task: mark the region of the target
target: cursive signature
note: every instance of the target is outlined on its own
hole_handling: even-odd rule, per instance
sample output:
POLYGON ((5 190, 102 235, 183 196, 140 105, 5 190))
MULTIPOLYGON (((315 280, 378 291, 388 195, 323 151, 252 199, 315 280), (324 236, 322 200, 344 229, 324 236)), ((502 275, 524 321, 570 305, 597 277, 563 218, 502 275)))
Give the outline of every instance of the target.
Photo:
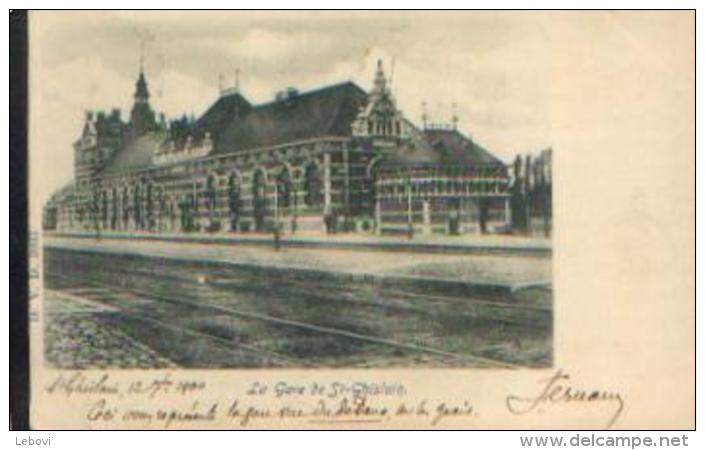
POLYGON ((613 403, 617 406, 615 411, 607 423, 606 428, 611 428, 621 414, 624 408, 624 401, 622 395, 617 392, 613 392, 597 389, 577 389, 569 383, 570 376, 566 373, 559 369, 543 386, 538 395, 523 396, 511 395, 506 398, 506 406, 511 413, 519 415, 526 414, 536 410, 540 406, 545 404, 578 402, 585 403, 613 403))

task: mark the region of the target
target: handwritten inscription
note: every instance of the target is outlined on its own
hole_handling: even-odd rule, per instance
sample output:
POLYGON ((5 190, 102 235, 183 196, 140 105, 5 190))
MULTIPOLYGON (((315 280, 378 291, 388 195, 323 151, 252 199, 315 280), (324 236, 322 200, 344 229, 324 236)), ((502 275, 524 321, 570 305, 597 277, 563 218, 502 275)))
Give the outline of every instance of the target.
POLYGON ((86 394, 91 395, 95 394, 108 395, 115 395, 119 394, 120 389, 118 384, 110 380, 109 374, 103 374, 96 378, 88 378, 79 372, 68 375, 59 375, 46 389, 49 394, 57 393, 69 397, 75 394, 86 394))
MULTIPOLYGON (((118 428, 238 427, 277 426, 296 427, 297 423, 309 426, 351 424, 392 424, 396 420, 410 419, 419 426, 472 428, 479 413, 469 395, 450 398, 420 398, 409 395, 407 387, 400 382, 340 381, 324 383, 317 381, 306 383, 286 381, 267 382, 259 380, 235 387, 227 395, 214 398, 206 383, 179 373, 158 373, 151 376, 145 372, 128 379, 105 373, 83 372, 63 372, 44 387, 47 394, 67 398, 83 397, 86 401, 73 403, 86 405, 84 419, 95 427, 118 428)), ((596 410, 596 414, 606 414, 606 428, 612 427, 624 410, 624 398, 621 393, 573 384, 569 373, 559 370, 540 382, 535 391, 505 396, 506 411, 514 415, 542 414, 560 405, 604 406, 596 410)))
POLYGON ((73 395, 91 395, 98 394, 110 396, 115 395, 119 396, 128 395, 141 395, 151 398, 161 394, 172 394, 187 395, 204 390, 206 386, 205 382, 186 380, 173 381, 171 374, 166 374, 158 378, 154 378, 147 381, 138 380, 123 384, 111 379, 109 374, 104 373, 96 377, 90 377, 80 372, 75 372, 68 375, 60 374, 46 389, 49 394, 58 393, 69 397, 73 395))
POLYGON ((207 400, 207 383, 166 373, 152 378, 144 377, 128 381, 114 379, 109 373, 95 374, 76 372, 60 374, 44 388, 50 394, 66 397, 84 396, 87 400, 86 420, 95 427, 157 427, 170 428, 203 426, 210 427, 225 424, 241 427, 256 426, 263 421, 277 420, 289 425, 298 420, 312 425, 356 423, 384 423, 400 418, 420 418, 431 426, 443 426, 450 420, 470 420, 477 415, 470 399, 435 401, 425 399, 411 401, 407 399, 407 389, 402 383, 368 382, 295 383, 280 381, 275 383, 253 382, 229 399, 207 400))
POLYGON ((596 388, 575 387, 570 382, 570 376, 560 369, 543 384, 537 393, 524 396, 511 395, 506 398, 506 405, 511 414, 522 415, 538 411, 553 404, 614 404, 614 410, 607 421, 606 428, 611 428, 621 414, 624 408, 624 400, 621 394, 617 392, 612 392, 596 388))
POLYGON ((318 396, 330 398, 335 398, 345 396, 357 397, 384 396, 391 396, 404 397, 407 393, 406 389, 401 383, 374 383, 362 382, 348 383, 334 382, 326 384, 322 383, 314 382, 310 384, 295 384, 284 382, 278 382, 270 385, 255 380, 247 389, 246 394, 250 396, 260 396, 273 395, 277 398, 303 396, 318 396))
POLYGON ((116 422, 143 424, 159 423, 165 428, 170 428, 174 423, 185 424, 200 422, 206 423, 215 421, 217 417, 218 407, 217 403, 206 404, 202 405, 198 401, 194 401, 189 407, 183 409, 173 408, 158 408, 154 411, 143 409, 138 409, 132 408, 121 412, 120 408, 110 405, 106 398, 102 398, 90 406, 86 418, 90 423, 101 422, 107 423, 116 422))

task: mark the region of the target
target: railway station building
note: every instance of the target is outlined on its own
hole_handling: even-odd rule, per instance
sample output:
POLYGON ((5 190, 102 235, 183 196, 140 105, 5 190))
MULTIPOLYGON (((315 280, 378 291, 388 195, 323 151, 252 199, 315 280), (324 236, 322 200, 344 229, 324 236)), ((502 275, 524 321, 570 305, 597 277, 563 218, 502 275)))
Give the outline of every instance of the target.
POLYGON ((452 234, 498 232, 507 228, 510 221, 509 176, 507 166, 483 147, 457 129, 457 119, 446 125, 430 125, 424 115, 421 125, 413 124, 396 103, 380 61, 377 66, 370 93, 349 81, 306 92, 290 88, 278 93, 272 102, 253 104, 237 86, 225 90, 199 118, 167 120, 152 109, 147 79, 141 68, 136 82, 133 107, 126 122, 119 111, 87 111, 83 128, 74 146, 74 181, 55 193, 44 207, 44 227, 51 230, 157 233, 226 233, 271 232, 277 227, 281 233, 330 232, 452 234))

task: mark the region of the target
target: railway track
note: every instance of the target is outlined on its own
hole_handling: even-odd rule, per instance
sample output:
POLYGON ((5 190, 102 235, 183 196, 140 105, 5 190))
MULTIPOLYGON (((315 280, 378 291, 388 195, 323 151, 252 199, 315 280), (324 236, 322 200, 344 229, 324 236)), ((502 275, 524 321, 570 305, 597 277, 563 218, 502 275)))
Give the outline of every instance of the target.
MULTIPOLYGON (((309 293, 325 291, 336 293, 328 299, 336 302, 382 308, 387 310, 411 312, 434 316, 440 314, 433 306, 446 304, 459 306, 480 307, 495 312, 496 321, 503 322, 516 326, 532 327, 526 320, 515 320, 511 318, 516 312, 547 317, 551 316, 551 308, 543 305, 534 305, 520 304, 505 300, 492 300, 488 299, 426 294, 405 290, 375 286, 373 291, 366 292, 368 298, 361 298, 357 288, 347 283, 334 283, 308 280, 278 279, 277 283, 280 287, 285 286, 302 290, 309 293), (411 306, 392 302, 389 300, 419 300, 430 307, 411 306)), ((133 277, 157 278, 190 284, 204 284, 217 289, 227 289, 245 286, 248 290, 265 288, 241 279, 235 278, 227 270, 217 269, 211 271, 209 276, 200 281, 194 277, 175 274, 167 274, 153 271, 136 269, 120 269, 112 267, 108 270, 101 267, 91 267, 92 271, 108 272, 111 276, 119 272, 133 277)))
MULTIPOLYGON (((401 351, 426 354, 432 357, 490 367, 496 367, 516 369, 526 367, 495 359, 465 353, 461 354, 442 350, 437 348, 380 337, 333 327, 284 318, 247 310, 208 303, 204 303, 203 298, 197 298, 189 296, 185 293, 180 293, 178 299, 173 295, 166 295, 142 289, 115 286, 95 279, 55 273, 45 273, 46 277, 63 279, 78 283, 83 287, 87 285, 107 289, 115 293, 120 293, 147 298, 169 304, 181 306, 241 319, 257 321, 267 324, 330 336, 335 338, 355 341, 395 348, 401 351)), ((231 341, 196 330, 187 330, 188 334, 194 332, 213 340, 223 345, 234 345, 231 341)), ((161 320, 142 315, 139 319, 146 323, 148 322, 156 326, 174 326, 161 320)), ((94 301, 110 304, 109 296, 98 294, 94 301)), ((293 360, 284 355, 273 355, 281 357, 280 362, 285 365, 290 364, 293 360)), ((256 347, 252 347, 248 350, 255 352, 264 352, 256 347)), ((159 276, 150 272, 150 277, 159 276)), ((135 317, 136 313, 130 313, 130 317, 135 317)))
MULTIPOLYGON (((101 310, 93 309, 82 313, 108 313, 127 321, 132 321, 169 331, 181 336, 186 335, 206 340, 232 353, 243 351, 254 353, 259 357, 265 356, 268 363, 273 362, 275 366, 285 366, 290 365, 294 362, 293 358, 277 353, 227 339, 187 327, 176 326, 165 321, 147 317, 130 311, 110 303, 107 308, 101 310)), ((80 293, 81 298, 86 299, 94 303, 105 305, 110 302, 110 297, 117 293, 114 289, 103 289, 102 292, 87 290, 80 293)), ((51 311, 45 312, 50 315, 77 314, 72 310, 67 312, 51 311)), ((59 275, 50 275, 54 276, 67 277, 59 275)))

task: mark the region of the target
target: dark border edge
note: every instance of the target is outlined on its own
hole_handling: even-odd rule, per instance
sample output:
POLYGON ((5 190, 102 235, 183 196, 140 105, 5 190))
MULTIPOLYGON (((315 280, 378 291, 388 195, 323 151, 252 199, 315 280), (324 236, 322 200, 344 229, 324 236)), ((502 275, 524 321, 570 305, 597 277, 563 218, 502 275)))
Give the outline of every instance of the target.
POLYGON ((9 93, 10 115, 9 119, 10 217, 10 268, 9 329, 10 333, 9 358, 9 384, 10 430, 29 430, 29 361, 28 302, 29 297, 27 244, 28 222, 27 129, 28 108, 27 95, 28 33, 28 15, 26 10, 9 10, 9 93))

